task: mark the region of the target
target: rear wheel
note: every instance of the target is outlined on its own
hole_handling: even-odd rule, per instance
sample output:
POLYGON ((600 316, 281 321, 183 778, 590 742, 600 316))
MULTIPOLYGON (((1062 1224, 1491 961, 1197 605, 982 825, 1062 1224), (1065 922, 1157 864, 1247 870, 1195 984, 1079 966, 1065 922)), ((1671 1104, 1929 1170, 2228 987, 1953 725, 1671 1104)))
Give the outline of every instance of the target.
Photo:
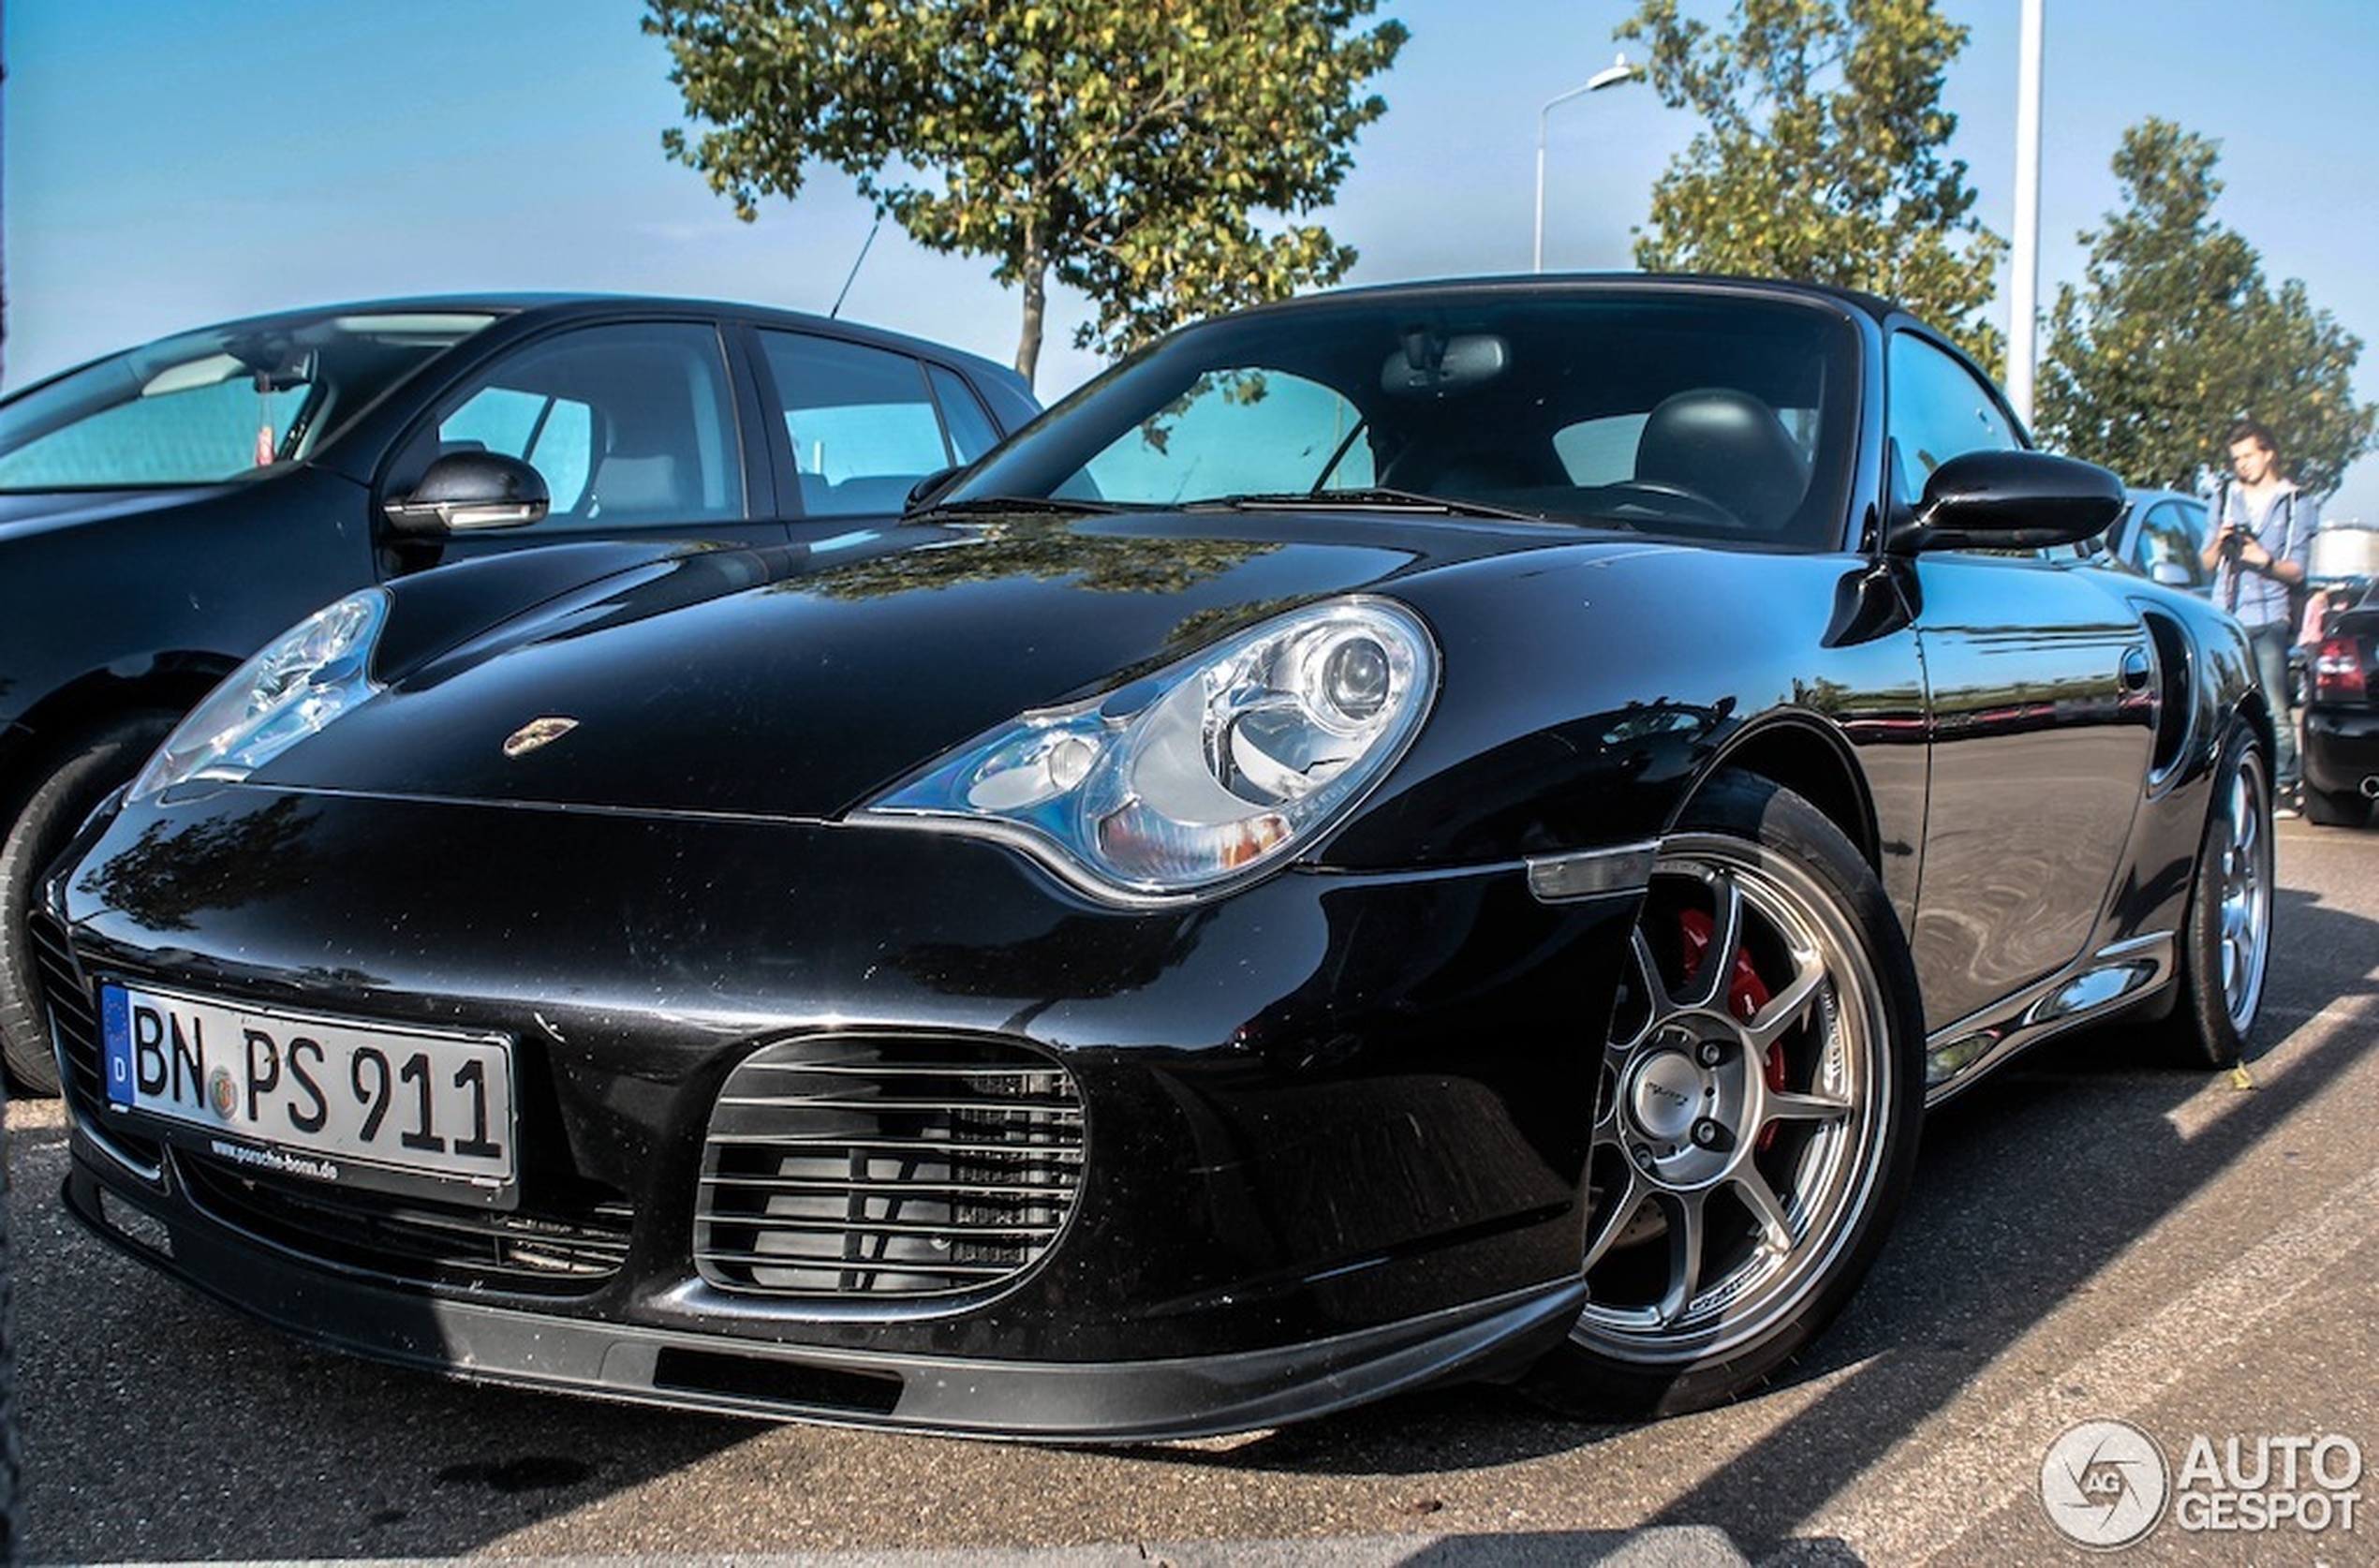
POLYGON ((2237 1063, 2259 1011, 2269 956, 2275 876, 2272 795, 2262 745, 2250 729, 2240 727, 2226 740, 2216 775, 2180 945, 2177 1003, 2163 1024, 2171 1052, 2189 1065, 2221 1069, 2237 1063))
POLYGON ((1878 1250, 1913 1167, 1922 1106, 1921 1017, 1905 942, 1875 877, 1840 831, 1799 795, 1739 774, 1714 781, 1662 844, 1632 945, 1628 980, 1613 1016, 1591 1157, 1595 1201, 1581 1245, 1588 1298, 1566 1342, 1535 1368, 1535 1391, 1561 1407, 1605 1416, 1665 1413, 1707 1407, 1754 1388, 1799 1353, 1846 1302, 1878 1250))
POLYGON ((82 733, 36 770, 30 790, 0 832, 0 1051, 10 1081, 22 1093, 47 1097, 58 1093, 59 1080, 36 984, 28 925, 41 877, 88 815, 117 786, 126 781, 171 728, 175 715, 146 711, 119 717, 82 733))

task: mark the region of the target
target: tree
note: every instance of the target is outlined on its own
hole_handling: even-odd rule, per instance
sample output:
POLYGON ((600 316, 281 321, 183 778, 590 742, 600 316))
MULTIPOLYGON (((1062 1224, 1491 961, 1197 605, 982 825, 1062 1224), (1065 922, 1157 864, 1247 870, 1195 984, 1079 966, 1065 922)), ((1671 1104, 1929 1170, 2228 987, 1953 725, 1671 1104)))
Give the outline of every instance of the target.
POLYGON ((2098 231, 2079 236, 2088 247, 2084 284, 2061 286, 2051 317, 2039 391, 2041 434, 2068 451, 2108 466, 2138 484, 2192 490, 2202 468, 2224 465, 2224 433, 2238 417, 2253 417, 2273 429, 2298 481, 2317 495, 2334 490, 2350 462, 2371 449, 2379 408, 2356 403, 2350 380, 2362 343, 2312 305, 2305 285, 2291 279, 2275 292, 2267 285, 2258 255, 2243 237, 2214 221, 2216 145, 2168 122, 2151 118, 2127 130, 2112 163, 2124 200, 2098 231))
POLYGON ((1087 295, 1097 314, 1076 335, 1079 346, 1116 352, 1191 318, 1341 278, 1355 254, 1301 217, 1328 203, 1351 166, 1354 138, 1387 107, 1363 84, 1390 67, 1408 35, 1395 21, 1358 30, 1379 0, 652 0, 644 30, 667 39, 689 114, 715 128, 663 133, 668 155, 697 170, 749 220, 761 195, 797 196, 812 162, 839 169, 917 242, 935 250, 994 258, 997 281, 1021 288, 1024 311, 1015 367, 1029 379, 1037 365, 1051 280, 1087 295))
POLYGON ((1618 33, 1648 48, 1648 78, 1666 104, 1694 111, 1703 126, 1654 186, 1648 227, 1637 232, 1636 261, 1648 270, 1768 275, 1863 289, 1891 298, 1951 334, 1988 365, 2002 358, 2001 333, 1981 318, 2005 243, 1971 214, 1977 194, 1965 184, 1966 166, 1943 152, 1958 121, 1939 105, 1945 69, 1966 42, 1967 30, 1943 20, 1931 0, 1734 0, 1728 33, 1682 15, 1678 0, 1645 0, 1618 33))

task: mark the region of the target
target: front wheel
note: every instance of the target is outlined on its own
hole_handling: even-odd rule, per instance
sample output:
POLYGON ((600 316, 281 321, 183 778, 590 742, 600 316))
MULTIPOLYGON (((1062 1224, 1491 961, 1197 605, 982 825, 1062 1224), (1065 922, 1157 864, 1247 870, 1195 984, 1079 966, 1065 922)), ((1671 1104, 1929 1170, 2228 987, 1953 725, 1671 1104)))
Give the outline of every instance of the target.
POLYGON ((1593 1194, 1580 1258, 1589 1294, 1567 1341, 1534 1369, 1535 1391, 1560 1407, 1599 1415, 1662 1414, 1705 1408, 1754 1389, 1797 1354, 1844 1305, 1878 1250, 1913 1170, 1922 1107, 1922 1027, 1915 979, 1899 926, 1873 873, 1837 827, 1799 796, 1760 778, 1730 774, 1706 789, 1659 851, 1609 1034, 1590 1160, 1593 1194))
POLYGON ((2187 1065, 2221 1069, 2237 1063, 2258 1013, 2269 959, 2275 876, 2272 797, 2262 746, 2252 731, 2241 725, 2226 741, 2216 771, 2186 914, 2179 942, 2178 1002, 2162 1025, 2170 1051, 2187 1065))

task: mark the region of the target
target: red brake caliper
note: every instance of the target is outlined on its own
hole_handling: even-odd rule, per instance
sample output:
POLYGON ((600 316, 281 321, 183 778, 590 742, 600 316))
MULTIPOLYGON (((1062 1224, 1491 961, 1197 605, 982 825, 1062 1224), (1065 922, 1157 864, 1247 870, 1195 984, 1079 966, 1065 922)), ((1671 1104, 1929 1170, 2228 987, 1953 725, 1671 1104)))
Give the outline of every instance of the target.
MULTIPOLYGON (((1735 954, 1734 969, 1726 994, 1730 1013, 1748 1023, 1770 1001, 1772 994, 1754 968, 1748 953, 1738 946, 1735 954)), ((1716 931, 1712 916, 1697 909, 1686 909, 1678 913, 1685 983, 1691 984, 1704 959, 1716 931)), ((1785 1063, 1781 1044, 1770 1046, 1763 1063, 1763 1073, 1769 1089, 1781 1093, 1785 1088, 1785 1063)), ((1760 1131, 1756 1146, 1763 1153, 1773 1144, 1777 1130, 1772 1123, 1760 1131)))

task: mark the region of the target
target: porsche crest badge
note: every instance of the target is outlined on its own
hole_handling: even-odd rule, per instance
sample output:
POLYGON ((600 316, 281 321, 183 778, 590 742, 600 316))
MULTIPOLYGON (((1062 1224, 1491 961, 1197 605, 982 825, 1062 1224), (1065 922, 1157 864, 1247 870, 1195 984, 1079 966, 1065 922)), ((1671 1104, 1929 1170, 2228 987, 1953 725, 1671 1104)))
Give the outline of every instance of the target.
POLYGON ((501 747, 506 758, 516 758, 539 748, 561 737, 577 727, 579 720, 566 717, 549 716, 534 719, 514 732, 505 739, 501 747))

